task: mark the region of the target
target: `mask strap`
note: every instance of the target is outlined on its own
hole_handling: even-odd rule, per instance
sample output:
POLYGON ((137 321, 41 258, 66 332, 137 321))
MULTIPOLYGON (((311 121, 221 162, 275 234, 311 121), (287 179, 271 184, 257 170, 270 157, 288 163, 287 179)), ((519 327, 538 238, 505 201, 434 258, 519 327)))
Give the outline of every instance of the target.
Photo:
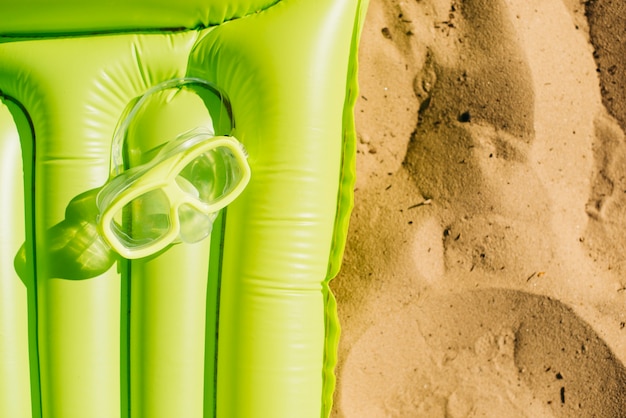
POLYGON ((155 94, 171 89, 176 89, 180 90, 184 88, 194 91, 199 94, 198 90, 203 90, 207 91, 211 94, 217 96, 225 109, 230 123, 230 131, 234 130, 234 121, 231 104, 226 94, 218 87, 212 83, 199 78, 189 77, 183 77, 169 80, 156 85, 148 90, 141 96, 135 99, 135 103, 131 106, 129 105, 120 119, 121 121, 116 128, 111 147, 110 172, 110 179, 122 173, 125 170, 123 149, 127 134, 127 131, 135 116, 146 102, 155 94))

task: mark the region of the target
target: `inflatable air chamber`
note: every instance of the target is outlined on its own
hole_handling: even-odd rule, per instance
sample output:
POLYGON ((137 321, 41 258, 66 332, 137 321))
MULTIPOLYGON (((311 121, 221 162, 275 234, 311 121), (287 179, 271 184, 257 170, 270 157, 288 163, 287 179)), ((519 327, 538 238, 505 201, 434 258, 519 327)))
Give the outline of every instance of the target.
POLYGON ((0 0, 0 391, 0 418, 303 418, 330 415, 338 334, 335 300, 327 287, 340 265, 351 207, 355 156, 353 110, 356 94, 357 45, 367 0, 106 0, 80 3, 68 0, 0 0))

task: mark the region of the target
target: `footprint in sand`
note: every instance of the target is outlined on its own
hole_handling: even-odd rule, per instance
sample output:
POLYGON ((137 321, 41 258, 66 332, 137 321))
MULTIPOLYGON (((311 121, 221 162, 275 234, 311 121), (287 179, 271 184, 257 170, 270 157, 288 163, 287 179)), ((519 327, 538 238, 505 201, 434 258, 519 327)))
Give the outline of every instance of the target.
POLYGON ((391 320, 386 319, 372 325, 351 348, 341 371, 340 396, 337 401, 346 418, 409 418, 516 417, 540 418, 545 417, 585 417, 614 418, 626 411, 626 370, 599 336, 568 307, 556 300, 523 292, 507 290, 479 290, 461 293, 426 297, 419 304, 407 306, 391 320))

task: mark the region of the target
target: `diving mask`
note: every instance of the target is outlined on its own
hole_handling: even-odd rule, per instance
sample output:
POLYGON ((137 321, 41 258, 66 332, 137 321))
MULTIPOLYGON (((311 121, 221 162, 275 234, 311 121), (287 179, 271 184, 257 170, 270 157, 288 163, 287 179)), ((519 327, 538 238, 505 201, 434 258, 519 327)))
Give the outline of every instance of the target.
POLYGON ((213 130, 208 128, 197 128, 180 135, 175 139, 166 143, 152 159, 144 164, 123 171, 122 149, 129 123, 149 95, 168 89, 187 88, 205 88, 219 93, 222 101, 227 100, 215 87, 202 80, 185 78, 174 80, 156 86, 139 99, 122 124, 112 146, 112 176, 97 196, 99 230, 106 243, 125 258, 134 259, 153 255, 178 240, 189 243, 198 242, 208 236, 218 212, 239 196, 246 186, 250 178, 250 170, 243 145, 231 136, 215 136, 213 130))

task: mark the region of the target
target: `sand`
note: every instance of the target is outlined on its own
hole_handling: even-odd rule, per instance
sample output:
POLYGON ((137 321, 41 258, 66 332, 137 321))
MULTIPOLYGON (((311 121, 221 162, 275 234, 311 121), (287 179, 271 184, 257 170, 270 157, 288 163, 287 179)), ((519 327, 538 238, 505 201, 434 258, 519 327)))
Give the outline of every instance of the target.
POLYGON ((626 141, 626 4, 621 0, 371 0, 363 33, 360 54, 360 97, 356 109, 358 144, 355 203, 342 271, 331 285, 337 297, 342 330, 333 418, 401 417, 626 417, 626 141))

